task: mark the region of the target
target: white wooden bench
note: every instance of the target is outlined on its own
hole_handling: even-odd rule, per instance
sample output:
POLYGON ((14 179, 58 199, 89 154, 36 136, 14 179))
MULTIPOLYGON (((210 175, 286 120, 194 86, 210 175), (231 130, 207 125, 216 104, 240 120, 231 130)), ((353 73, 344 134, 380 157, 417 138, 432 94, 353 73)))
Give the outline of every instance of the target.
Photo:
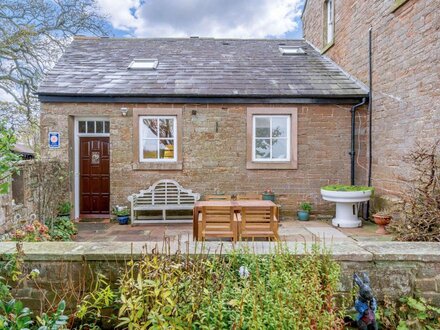
POLYGON ((200 199, 200 194, 191 192, 191 190, 185 189, 176 182, 177 181, 164 179, 156 182, 146 190, 141 190, 139 193, 129 196, 128 199, 131 203, 131 224, 143 223, 188 222, 192 222, 192 220, 175 220, 167 221, 166 210, 192 210, 194 206, 194 203, 200 199), (139 219, 137 215, 137 211, 162 211, 162 219, 157 221, 157 218, 151 221, 152 217, 144 217, 143 219, 139 219))

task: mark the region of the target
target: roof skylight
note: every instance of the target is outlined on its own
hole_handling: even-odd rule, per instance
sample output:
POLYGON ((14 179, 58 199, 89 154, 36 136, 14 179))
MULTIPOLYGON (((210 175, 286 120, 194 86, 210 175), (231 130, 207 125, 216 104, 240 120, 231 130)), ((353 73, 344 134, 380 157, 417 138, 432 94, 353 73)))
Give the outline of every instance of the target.
POLYGON ((306 53, 303 48, 296 46, 279 46, 279 48, 280 52, 284 55, 297 55, 306 54, 306 53))
POLYGON ((153 70, 157 68, 158 64, 158 59, 134 59, 130 64, 127 69, 144 70, 153 70))

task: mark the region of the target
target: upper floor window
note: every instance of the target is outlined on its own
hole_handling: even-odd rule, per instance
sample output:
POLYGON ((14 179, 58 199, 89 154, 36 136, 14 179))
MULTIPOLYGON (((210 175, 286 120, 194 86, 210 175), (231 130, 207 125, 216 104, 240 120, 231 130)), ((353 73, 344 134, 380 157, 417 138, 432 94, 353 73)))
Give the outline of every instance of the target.
POLYGON ((325 0, 324 3, 324 45, 327 45, 333 43, 334 39, 334 0, 325 0))

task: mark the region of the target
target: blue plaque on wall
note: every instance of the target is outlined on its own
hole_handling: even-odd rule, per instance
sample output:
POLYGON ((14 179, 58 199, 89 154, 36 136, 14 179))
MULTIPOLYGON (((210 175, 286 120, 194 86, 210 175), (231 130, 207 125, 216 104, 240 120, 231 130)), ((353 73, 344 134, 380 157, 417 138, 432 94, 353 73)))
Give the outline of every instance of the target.
POLYGON ((56 148, 60 148, 60 133, 58 132, 49 132, 49 148, 53 149, 56 148))

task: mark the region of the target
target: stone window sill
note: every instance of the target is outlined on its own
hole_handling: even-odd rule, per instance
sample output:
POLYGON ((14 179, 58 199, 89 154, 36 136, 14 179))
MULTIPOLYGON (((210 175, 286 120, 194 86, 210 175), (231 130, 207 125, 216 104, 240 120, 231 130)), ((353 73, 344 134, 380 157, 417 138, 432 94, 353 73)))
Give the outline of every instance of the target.
POLYGON ((256 170, 260 169, 265 170, 290 170, 297 169, 296 163, 294 161, 278 162, 260 162, 248 161, 245 167, 249 170, 256 170))
POLYGON ((150 162, 138 163, 134 163, 132 166, 133 170, 137 171, 141 171, 170 170, 182 170, 183 168, 183 163, 178 161, 179 162, 167 163, 154 163, 150 162))

